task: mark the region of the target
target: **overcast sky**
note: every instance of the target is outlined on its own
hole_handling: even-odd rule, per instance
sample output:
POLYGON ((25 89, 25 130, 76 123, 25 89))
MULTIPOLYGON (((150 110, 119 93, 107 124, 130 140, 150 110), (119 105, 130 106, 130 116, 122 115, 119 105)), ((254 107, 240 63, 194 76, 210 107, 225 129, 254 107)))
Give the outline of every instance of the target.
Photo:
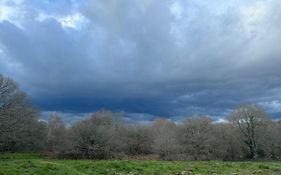
POLYGON ((226 116, 233 109, 243 103, 258 103, 275 118, 281 117, 281 0, 142 0, 39 0, 0 0, 0 73, 16 80, 36 105, 40 107, 44 115, 54 112, 60 113, 69 121, 101 108, 125 112, 127 119, 146 121, 158 116, 179 120, 184 116, 199 114, 208 115, 216 119, 226 116))

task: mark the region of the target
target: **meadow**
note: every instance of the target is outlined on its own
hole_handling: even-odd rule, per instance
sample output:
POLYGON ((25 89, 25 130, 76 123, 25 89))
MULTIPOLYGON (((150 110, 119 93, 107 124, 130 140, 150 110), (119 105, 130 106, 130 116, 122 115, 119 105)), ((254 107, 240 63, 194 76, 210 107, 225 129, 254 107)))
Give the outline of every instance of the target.
POLYGON ((60 160, 52 159, 36 154, 14 154, 6 153, 0 155, 0 175, 103 175, 101 174, 110 175, 183 175, 188 174, 205 175, 209 174, 214 175, 218 174, 241 175, 255 174, 268 175, 281 175, 281 162, 235 162, 213 161, 171 161, 137 160, 60 160))

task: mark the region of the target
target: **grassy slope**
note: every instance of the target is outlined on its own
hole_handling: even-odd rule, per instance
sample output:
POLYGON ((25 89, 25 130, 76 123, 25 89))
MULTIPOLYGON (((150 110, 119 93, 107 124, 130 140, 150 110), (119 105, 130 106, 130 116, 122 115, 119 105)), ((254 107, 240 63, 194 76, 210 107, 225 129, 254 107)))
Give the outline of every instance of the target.
POLYGON ((241 174, 245 175, 250 174, 259 174, 263 175, 267 174, 274 175, 281 175, 281 163, 249 162, 228 162, 210 161, 206 162, 194 161, 132 161, 120 161, 116 160, 108 161, 75 160, 51 160, 35 154, 4 154, 0 156, 0 175, 93 175, 106 174, 110 175, 117 174, 128 174, 132 175, 135 174, 141 175, 156 174, 162 175, 167 174, 213 174, 211 175, 220 174, 241 174))

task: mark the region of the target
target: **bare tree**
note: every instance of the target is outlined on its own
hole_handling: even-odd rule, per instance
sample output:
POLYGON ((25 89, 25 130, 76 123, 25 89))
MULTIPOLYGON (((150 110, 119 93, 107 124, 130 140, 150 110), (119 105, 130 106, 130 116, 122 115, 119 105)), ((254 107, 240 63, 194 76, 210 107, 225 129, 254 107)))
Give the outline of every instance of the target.
POLYGON ((57 153, 65 149, 66 145, 65 146, 66 142, 67 131, 65 125, 65 124, 60 117, 54 114, 55 115, 50 116, 48 123, 48 130, 47 137, 46 141, 48 146, 48 150, 52 152, 57 153))
POLYGON ((163 119, 159 119, 155 121, 154 121, 151 127, 151 129, 153 136, 153 149, 155 153, 159 154, 162 159, 173 159, 179 151, 179 146, 177 138, 177 127, 175 123, 171 121, 163 119))
POLYGON ((194 117, 190 117, 185 120, 180 127, 179 133, 179 137, 181 144, 182 145, 184 149, 184 153, 185 153, 188 159, 202 160, 206 160, 210 159, 210 145, 212 125, 212 121, 209 117, 201 116, 198 116, 194 117))
POLYGON ((37 110, 32 107, 29 102, 26 95, 22 92, 20 90, 17 84, 12 80, 1 75, 0 76, 0 151, 37 150, 43 146, 45 137, 44 130, 44 124, 38 121, 38 114, 37 110))
POLYGON ((128 154, 133 155, 143 155, 152 153, 152 139, 153 137, 148 126, 143 124, 134 124, 136 125, 131 125, 127 127, 128 131, 129 132, 125 135, 128 137, 128 154))
POLYGON ((1 75, 0 76, 0 136, 6 132, 10 131, 14 129, 18 123, 20 123, 23 118, 23 115, 25 115, 29 112, 27 109, 27 105, 26 95, 22 92, 19 89, 17 84, 12 80, 1 75))
POLYGON ((209 137, 210 149, 211 159, 228 160, 238 160, 242 158, 243 158, 243 153, 240 146, 243 141, 241 139, 240 134, 238 134, 237 135, 236 128, 231 125, 231 123, 226 122, 228 123, 213 123, 212 129, 213 130, 208 133, 209 137))
POLYGON ((258 132, 260 131, 260 127, 262 127, 265 123, 265 122, 269 121, 269 117, 268 116, 261 108, 254 104, 246 104, 248 105, 243 105, 235 110, 230 114, 230 121, 237 126, 242 135, 243 139, 244 137, 244 142, 249 150, 250 154, 249 153, 249 158, 257 158, 258 156, 259 146, 257 142, 258 138, 258 132))
POLYGON ((269 121, 261 128, 262 130, 263 131, 258 133, 259 137, 257 139, 258 144, 259 142, 259 147, 260 153, 259 157, 262 158, 274 160, 278 160, 281 159, 281 134, 280 136, 281 130, 281 125, 277 122, 273 121, 269 121), (262 153, 261 151, 262 149, 262 153))
POLYGON ((73 125, 71 129, 71 138, 74 149, 76 151, 84 157, 87 158, 102 159, 111 158, 112 154, 112 146, 110 142, 114 136, 111 131, 115 126, 116 117, 120 115, 118 113, 114 113, 110 111, 105 110, 101 110, 92 114, 90 118, 81 121, 73 125))

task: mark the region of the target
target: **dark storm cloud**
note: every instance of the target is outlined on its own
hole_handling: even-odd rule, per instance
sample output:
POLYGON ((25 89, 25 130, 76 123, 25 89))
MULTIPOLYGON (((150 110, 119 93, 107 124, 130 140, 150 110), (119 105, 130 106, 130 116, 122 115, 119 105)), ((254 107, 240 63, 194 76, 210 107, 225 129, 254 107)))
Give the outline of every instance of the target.
POLYGON ((3 1, 0 6, 0 72, 10 76, 18 81, 22 87, 44 111, 53 111, 79 113, 86 113, 101 108, 108 108, 114 110, 127 112, 132 119, 137 118, 150 120, 154 116, 170 117, 176 120, 184 115, 201 114, 207 114, 215 118, 227 115, 229 111, 241 103, 252 102, 258 103, 277 117, 281 112, 278 108, 281 104, 281 72, 279 66, 281 62, 281 51, 280 47, 281 35, 281 3, 277 0, 264 1, 260 0, 234 1, 173 1, 131 0, 117 1, 113 0, 107 1, 98 0, 96 1, 41 1, 17 1, 10 3, 3 1))

